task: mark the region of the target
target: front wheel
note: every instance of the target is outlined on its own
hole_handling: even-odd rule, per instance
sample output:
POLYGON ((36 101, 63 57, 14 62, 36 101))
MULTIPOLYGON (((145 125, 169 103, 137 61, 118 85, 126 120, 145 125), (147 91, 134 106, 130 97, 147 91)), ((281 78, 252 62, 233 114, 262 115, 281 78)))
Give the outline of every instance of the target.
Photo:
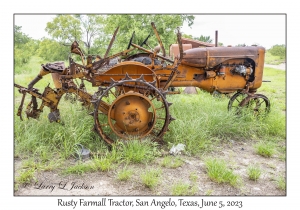
POLYGON ((232 111, 236 113, 236 114, 240 114, 245 110, 251 111, 254 115, 259 115, 268 114, 270 111, 270 103, 269 99, 265 96, 261 94, 249 94, 241 92, 236 92, 230 99, 228 105, 228 111, 232 111))

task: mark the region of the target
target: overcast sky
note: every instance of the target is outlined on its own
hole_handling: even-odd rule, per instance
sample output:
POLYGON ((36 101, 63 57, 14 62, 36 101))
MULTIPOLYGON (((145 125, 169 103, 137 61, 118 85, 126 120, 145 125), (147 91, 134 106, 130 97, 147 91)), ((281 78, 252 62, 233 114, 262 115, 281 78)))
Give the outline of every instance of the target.
MULTIPOLYGON (((286 15, 195 15, 194 23, 190 29, 186 24, 182 27, 181 31, 186 34, 199 37, 200 35, 209 36, 213 39, 213 44, 215 37, 215 31, 218 30, 218 41, 223 43, 225 46, 230 45, 244 44, 248 45, 257 44, 261 45, 268 49, 276 44, 285 44, 286 36, 286 15)), ((52 20, 56 15, 15 15, 15 25, 22 26, 22 31, 26 34, 35 39, 39 39, 48 36, 45 31, 46 23, 52 20)))

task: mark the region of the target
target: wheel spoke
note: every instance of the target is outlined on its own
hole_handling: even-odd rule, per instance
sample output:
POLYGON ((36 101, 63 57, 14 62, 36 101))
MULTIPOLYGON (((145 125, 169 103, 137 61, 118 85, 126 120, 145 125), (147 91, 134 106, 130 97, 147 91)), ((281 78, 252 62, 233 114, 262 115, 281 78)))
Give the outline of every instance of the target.
POLYGON ((131 139, 131 137, 137 138, 142 138, 150 135, 152 140, 156 140, 162 137, 167 129, 169 124, 169 107, 164 104, 168 103, 164 97, 162 92, 145 81, 136 81, 132 79, 118 82, 109 87, 105 91, 98 100, 97 106, 95 109, 96 113, 100 112, 94 116, 96 130, 100 136, 108 143, 110 144, 120 139, 131 139), (133 91, 126 93, 124 85, 129 82, 134 82, 135 84, 133 91), (102 113, 98 110, 101 104, 107 104, 107 113, 102 113), (144 86, 149 89, 140 94, 137 84, 144 86), (111 102, 104 102, 110 98, 108 93, 112 93, 115 99, 111 102), (111 90, 117 87, 119 91, 117 95, 111 90), (104 120, 101 116, 105 115, 108 117, 104 120), (160 98, 161 100, 154 101, 154 99, 159 99, 160 98), (99 123, 100 120, 103 123, 99 123))

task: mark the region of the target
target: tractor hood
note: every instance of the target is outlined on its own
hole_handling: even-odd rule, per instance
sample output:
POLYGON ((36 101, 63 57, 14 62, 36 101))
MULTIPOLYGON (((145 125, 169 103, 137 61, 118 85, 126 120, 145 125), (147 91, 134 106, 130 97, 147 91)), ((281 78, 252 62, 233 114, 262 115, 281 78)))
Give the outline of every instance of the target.
POLYGON ((212 68, 228 60, 233 59, 245 58, 249 58, 255 61, 256 61, 259 55, 259 49, 264 47, 249 46, 247 47, 217 47, 199 48, 195 48, 184 51, 183 55, 182 64, 195 67, 203 67, 212 68))

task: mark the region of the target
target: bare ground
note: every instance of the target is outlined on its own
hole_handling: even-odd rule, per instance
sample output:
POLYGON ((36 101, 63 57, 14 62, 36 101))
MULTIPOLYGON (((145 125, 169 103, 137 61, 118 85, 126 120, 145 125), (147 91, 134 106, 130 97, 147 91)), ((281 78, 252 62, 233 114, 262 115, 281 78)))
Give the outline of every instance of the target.
MULTIPOLYGON (((123 165, 118 166, 112 170, 105 172, 86 173, 82 175, 61 175, 61 171, 58 170, 46 172, 40 172, 36 174, 36 184, 21 185, 15 192, 15 196, 39 195, 48 195, 52 196, 63 195, 86 195, 117 196, 121 195, 132 196, 140 195, 147 196, 151 195, 156 196, 172 196, 172 186, 179 182, 190 184, 190 186, 196 186, 196 191, 195 195, 205 195, 256 196, 265 195, 286 196, 286 191, 279 189, 275 180, 279 176, 285 176, 286 168, 286 163, 284 159, 276 155, 270 158, 266 158, 256 154, 253 146, 254 142, 244 142, 231 140, 230 143, 223 144, 216 151, 204 156, 220 158, 226 161, 230 167, 235 173, 240 175, 242 179, 242 185, 238 187, 233 187, 228 184, 219 184, 211 180, 207 175, 204 158, 191 157, 183 154, 179 155, 184 161, 183 165, 175 169, 162 167, 160 165, 163 157, 158 158, 153 162, 146 164, 134 164, 127 166, 134 171, 132 177, 126 181, 119 181, 116 179, 118 171, 122 169, 123 165), (142 182, 140 176, 145 170, 151 168, 161 168, 162 172, 160 181, 158 185, 152 189, 145 187, 142 182), (253 163, 258 164, 262 170, 262 174, 258 181, 250 181, 247 174, 247 167, 253 163), (197 177, 197 182, 191 182, 190 177, 193 172, 197 177)), ((17 176, 18 171, 21 166, 21 161, 15 158, 15 171, 17 176)), ((67 164, 75 164, 74 160, 67 164)))
POLYGON ((281 70, 286 70, 286 63, 282 63, 278 65, 264 64, 265 67, 269 67, 281 70))

